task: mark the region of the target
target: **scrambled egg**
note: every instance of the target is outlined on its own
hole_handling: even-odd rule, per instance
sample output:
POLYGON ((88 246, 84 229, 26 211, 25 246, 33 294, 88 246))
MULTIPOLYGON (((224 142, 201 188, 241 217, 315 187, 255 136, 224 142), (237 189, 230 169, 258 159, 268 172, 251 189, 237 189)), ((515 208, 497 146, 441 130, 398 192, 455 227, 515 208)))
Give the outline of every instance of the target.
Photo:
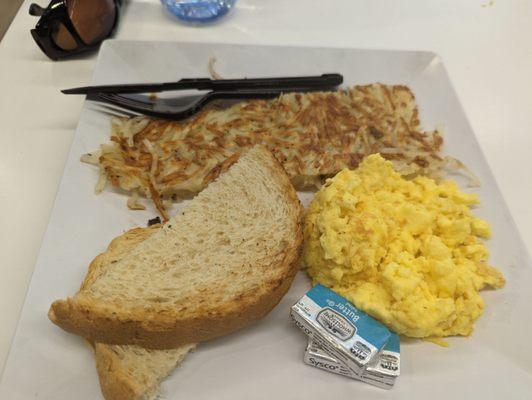
POLYGON ((482 314, 484 303, 478 292, 486 287, 499 288, 506 283, 501 273, 487 264, 488 252, 481 239, 491 236, 487 222, 472 215, 470 208, 478 202, 476 195, 461 192, 454 181, 446 181, 440 184, 426 177, 405 180, 377 153, 366 158, 356 170, 343 170, 325 184, 312 201, 305 220, 304 264, 313 281, 329 287, 340 294, 396 332, 410 337, 425 338, 438 342, 437 338, 452 335, 470 335, 474 321, 482 314))

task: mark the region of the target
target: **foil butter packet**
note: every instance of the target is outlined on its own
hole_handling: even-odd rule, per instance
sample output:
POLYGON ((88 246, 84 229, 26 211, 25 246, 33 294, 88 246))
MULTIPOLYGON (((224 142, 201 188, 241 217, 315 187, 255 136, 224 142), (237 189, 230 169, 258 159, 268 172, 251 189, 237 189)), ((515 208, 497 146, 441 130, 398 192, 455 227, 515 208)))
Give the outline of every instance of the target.
POLYGON ((368 366, 375 362, 379 354, 391 337, 391 332, 382 324, 357 308, 344 298, 331 290, 321 285, 316 285, 291 308, 290 315, 296 325, 300 329, 320 347, 327 353, 342 364, 355 375, 361 376, 368 366))
POLYGON ((389 340, 379 355, 376 361, 367 367, 363 374, 363 378, 369 378, 393 386, 395 380, 400 374, 400 339, 398 335, 392 332, 392 334, 389 340))
POLYGON ((393 333, 385 347, 378 355, 376 360, 368 366, 364 372, 360 375, 355 374, 339 361, 330 355, 311 339, 309 338, 304 358, 304 362, 309 365, 326 371, 362 381, 369 384, 385 389, 391 389, 400 373, 400 340, 397 334, 393 333))

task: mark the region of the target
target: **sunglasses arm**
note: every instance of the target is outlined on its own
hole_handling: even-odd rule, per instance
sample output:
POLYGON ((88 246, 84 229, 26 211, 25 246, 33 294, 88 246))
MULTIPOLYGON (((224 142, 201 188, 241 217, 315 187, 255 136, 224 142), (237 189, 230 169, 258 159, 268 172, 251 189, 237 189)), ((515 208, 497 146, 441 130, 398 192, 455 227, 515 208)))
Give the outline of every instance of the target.
POLYGON ((32 3, 30 6, 29 10, 29 14, 33 16, 42 16, 43 12, 44 14, 45 9, 35 3, 32 3))

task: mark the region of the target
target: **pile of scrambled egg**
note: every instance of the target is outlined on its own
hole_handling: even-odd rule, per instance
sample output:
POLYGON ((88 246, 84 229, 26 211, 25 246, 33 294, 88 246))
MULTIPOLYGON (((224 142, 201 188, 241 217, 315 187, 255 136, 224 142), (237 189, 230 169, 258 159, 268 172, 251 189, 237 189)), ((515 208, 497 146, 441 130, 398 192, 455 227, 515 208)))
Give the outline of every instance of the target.
POLYGON ((304 232, 306 239, 303 258, 305 267, 315 283, 321 283, 347 298, 359 308, 376 318, 396 332, 411 337, 433 339, 453 335, 469 335, 473 329, 473 323, 482 314, 484 303, 478 292, 486 287, 499 288, 506 283, 501 273, 487 264, 488 252, 481 239, 491 236, 487 222, 472 215, 470 208, 478 202, 476 195, 461 192, 454 181, 446 181, 440 184, 424 176, 408 181, 392 169, 392 165, 377 153, 366 158, 356 170, 343 170, 325 184, 312 201, 306 216, 304 232))

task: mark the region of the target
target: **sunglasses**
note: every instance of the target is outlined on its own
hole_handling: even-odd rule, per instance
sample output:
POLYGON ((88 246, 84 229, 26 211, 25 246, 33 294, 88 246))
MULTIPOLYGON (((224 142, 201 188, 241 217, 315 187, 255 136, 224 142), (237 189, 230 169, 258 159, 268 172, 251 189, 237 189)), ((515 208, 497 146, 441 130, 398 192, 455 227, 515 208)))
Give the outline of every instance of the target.
POLYGON ((57 60, 95 48, 106 38, 112 34, 118 22, 121 0, 52 0, 46 9, 34 3, 30 5, 29 11, 30 15, 39 16, 39 20, 35 28, 31 30, 31 34, 37 44, 50 59, 57 60))

